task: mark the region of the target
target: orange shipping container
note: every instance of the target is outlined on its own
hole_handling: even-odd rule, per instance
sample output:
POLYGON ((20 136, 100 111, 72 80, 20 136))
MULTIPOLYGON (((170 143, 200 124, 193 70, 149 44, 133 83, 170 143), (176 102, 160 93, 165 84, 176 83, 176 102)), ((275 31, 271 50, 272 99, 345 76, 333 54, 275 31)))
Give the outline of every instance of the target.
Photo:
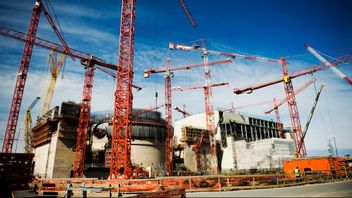
POLYGON ((284 172, 287 176, 292 178, 295 177, 294 172, 295 168, 298 166, 300 172, 309 171, 319 171, 323 173, 330 174, 340 174, 344 173, 344 169, 340 166, 340 162, 344 160, 344 158, 336 157, 331 157, 327 156, 325 157, 317 157, 297 158, 285 161, 284 162, 283 164, 284 172))

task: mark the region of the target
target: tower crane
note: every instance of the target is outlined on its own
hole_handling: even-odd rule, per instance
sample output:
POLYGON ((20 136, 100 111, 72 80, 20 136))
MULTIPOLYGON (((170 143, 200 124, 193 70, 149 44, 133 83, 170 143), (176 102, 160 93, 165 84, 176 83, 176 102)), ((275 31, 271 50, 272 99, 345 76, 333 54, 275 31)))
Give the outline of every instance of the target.
POLYGON ((302 136, 299 143, 298 150, 296 150, 295 155, 295 157, 298 157, 298 153, 300 153, 300 148, 301 150, 304 140, 304 139, 306 135, 311 121, 316 107, 317 103, 319 99, 319 97, 324 86, 325 85, 321 85, 317 94, 311 110, 309 116, 302 134, 302 136))
MULTIPOLYGON (((273 111, 275 111, 276 118, 278 131, 279 131, 279 136, 282 137, 283 137, 283 132, 280 117, 278 107, 279 107, 283 104, 288 101, 288 98, 286 97, 278 100, 275 98, 272 99, 274 100, 268 100, 250 104, 235 106, 231 102, 232 106, 230 109, 223 110, 225 111, 223 112, 230 111, 234 111, 240 109, 256 106, 261 105, 270 104, 270 103, 274 104, 272 109, 269 110, 263 113, 268 114, 269 114, 273 111)), ((312 79, 299 88, 294 91, 294 95, 296 95, 303 91, 305 89, 316 81, 315 79, 312 79)))
POLYGON ((303 46, 318 59, 326 66, 330 68, 335 74, 345 81, 350 85, 352 86, 352 81, 349 77, 344 74, 339 70, 337 68, 333 67, 331 62, 322 57, 318 52, 308 45, 306 44, 303 46))
MULTIPOLYGON (((172 122, 172 95, 171 78, 174 76, 173 71, 184 70, 188 70, 204 66, 206 64, 198 64, 182 66, 177 66, 171 67, 170 64, 170 60, 168 57, 166 60, 166 67, 167 68, 163 69, 156 70, 152 68, 149 69, 144 71, 144 77, 149 79, 150 75, 150 74, 159 73, 165 73, 164 83, 165 87, 165 118, 167 123, 167 127, 166 150, 166 163, 167 171, 168 175, 171 175, 173 170, 172 165, 172 139, 173 135, 172 122)), ((232 62, 232 60, 230 59, 226 59, 224 60, 216 61, 207 63, 208 65, 212 65, 223 64, 232 62)))
MULTIPOLYGON (((287 69, 285 58, 281 57, 281 61, 283 72, 283 79, 276 80, 259 85, 253 86, 244 89, 240 89, 236 88, 232 91, 237 94, 250 93, 254 90, 262 88, 282 82, 283 81, 286 94, 286 98, 288 98, 288 104, 294 139, 296 150, 298 150, 299 142, 302 136, 302 131, 295 97, 292 83, 292 79, 326 69, 331 67, 331 66, 335 66, 352 61, 352 54, 350 53, 343 56, 339 57, 335 63, 330 66, 323 66, 321 64, 317 64, 289 73, 287 69)), ((305 147, 303 142, 300 150, 299 157, 304 157, 306 154, 305 147)))
MULTIPOLYGON (((224 56, 233 58, 233 59, 237 57, 249 60, 253 60, 269 62, 273 62, 277 63, 279 60, 269 59, 267 58, 254 56, 223 52, 208 50, 205 46, 204 40, 202 38, 201 40, 202 47, 196 44, 192 46, 188 46, 180 44, 176 44, 169 41, 169 49, 171 50, 178 49, 176 50, 195 51, 193 50, 202 52, 203 61, 205 65, 204 67, 205 83, 207 85, 209 85, 211 80, 210 70, 207 64, 208 60, 208 54, 224 56)), ((213 114, 213 106, 211 101, 212 95, 211 87, 209 87, 204 90, 205 99, 206 121, 207 129, 209 132, 209 139, 211 154, 211 165, 213 174, 218 174, 219 169, 218 168, 217 149, 215 137, 216 133, 213 114)))
POLYGON ((20 108, 22 101, 28 70, 29 68, 31 55, 38 26, 41 12, 42 11, 55 32, 57 36, 63 45, 66 53, 70 55, 73 60, 76 59, 70 54, 72 54, 67 44, 64 40, 62 36, 56 27, 52 19, 41 0, 36 0, 32 13, 28 30, 27 36, 25 40, 25 44, 19 69, 13 95, 7 124, 3 143, 2 152, 5 153, 11 153, 17 125, 20 108))
MULTIPOLYGON (((110 69, 117 70, 117 66, 107 62, 97 57, 87 53, 72 49, 70 49, 72 57, 80 59, 82 65, 86 68, 84 84, 83 88, 82 101, 79 120, 79 125, 77 131, 77 145, 75 158, 74 173, 74 177, 82 177, 84 168, 84 162, 86 139, 88 124, 90 117, 90 103, 93 85, 94 73, 95 68, 101 68, 98 65, 102 67, 110 69)), ((37 37, 33 37, 33 44, 40 47, 51 50, 55 50, 62 54, 67 54, 65 47, 56 43, 49 41, 37 37)), ((0 34, 8 37, 23 41, 26 41, 27 34, 11 29, 7 28, 3 26, 0 26, 0 34)), ((136 86, 137 89, 141 88, 136 86)))
POLYGON ((183 118, 185 118, 191 114, 189 113, 185 110, 185 106, 184 104, 182 109, 178 108, 180 107, 175 107, 174 110, 179 112, 183 114, 183 118))
POLYGON ((45 99, 43 104, 41 113, 42 115, 50 109, 51 104, 57 78, 59 74, 65 60, 66 56, 66 54, 61 54, 61 56, 59 60, 57 62, 57 53, 55 48, 54 46, 53 52, 50 56, 49 54, 49 60, 51 76, 49 84, 46 92, 45 99))
MULTIPOLYGON (((209 87, 227 86, 230 84, 226 82, 225 83, 221 83, 202 85, 196 85, 184 87, 174 87, 170 90, 175 91, 184 91, 198 89, 202 89, 203 87, 204 92, 207 92, 209 89, 209 87)), ((197 170, 200 170, 201 168, 201 163, 200 148, 203 142, 204 136, 204 135, 202 132, 198 143, 192 146, 192 149, 195 150, 196 158, 196 162, 197 170)), ((209 136, 210 138, 210 133, 209 136)), ((210 149, 212 149, 211 147, 210 149)), ((213 169, 212 171, 214 171, 213 169)))
POLYGON ((32 102, 28 108, 27 108, 24 127, 24 138, 25 142, 24 149, 25 153, 31 153, 33 152, 32 143, 32 123, 31 112, 32 110, 40 99, 42 97, 36 97, 32 102))
POLYGON ((118 177, 131 178, 132 174, 131 153, 132 117, 132 109, 133 99, 132 90, 133 72, 134 50, 135 21, 136 9, 136 0, 122 0, 121 8, 120 27, 119 47, 118 54, 118 68, 116 75, 117 77, 114 101, 113 128, 112 133, 112 150, 110 157, 111 161, 110 166, 110 178, 115 179, 118 177))

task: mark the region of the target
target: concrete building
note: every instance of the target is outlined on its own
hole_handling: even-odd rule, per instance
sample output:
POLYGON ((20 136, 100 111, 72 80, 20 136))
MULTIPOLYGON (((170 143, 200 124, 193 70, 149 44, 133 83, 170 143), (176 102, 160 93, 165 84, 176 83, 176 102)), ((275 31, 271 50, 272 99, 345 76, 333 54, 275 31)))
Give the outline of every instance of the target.
MULTIPOLYGON (((69 178, 73 169, 76 145, 76 141, 80 105, 72 102, 63 102, 60 108, 56 107, 52 109, 43 116, 38 119, 36 125, 33 129, 34 162, 35 160, 34 174, 48 178, 69 178)), ((162 175, 165 170, 165 142, 166 124, 165 120, 161 118, 161 112, 147 112, 133 117, 132 142, 131 155, 132 165, 142 167, 149 172, 150 175, 157 173, 162 175)), ((110 154, 112 123, 111 124, 112 115, 112 111, 106 111, 92 113, 91 120, 88 131, 84 175, 87 177, 108 178, 110 169, 110 154)), ((133 109, 134 114, 142 110, 139 109, 133 109)))
MULTIPOLYGON (((272 120, 238 112, 234 113, 218 111, 214 111, 214 119, 217 132, 215 136, 218 144, 218 165, 222 172, 240 171, 244 170, 255 169, 261 170, 266 169, 276 169, 282 167, 282 161, 292 157, 294 150, 293 141, 285 138, 280 138, 276 122, 272 120)), ((202 170, 197 170, 195 160, 195 153, 192 149, 192 144, 197 144, 200 132, 207 133, 205 123, 205 113, 196 114, 175 122, 175 137, 178 143, 184 148, 181 154, 183 161, 184 168, 192 172, 210 173, 209 165, 210 163, 209 147, 207 138, 201 148, 201 158, 202 170)))
POLYGON ((74 162, 76 138, 77 135, 78 117, 80 109, 80 105, 72 102, 62 102, 61 109, 57 106, 38 119, 36 125, 33 129, 33 134, 34 160, 35 164, 34 169, 34 174, 50 178, 66 178, 70 177, 74 162))

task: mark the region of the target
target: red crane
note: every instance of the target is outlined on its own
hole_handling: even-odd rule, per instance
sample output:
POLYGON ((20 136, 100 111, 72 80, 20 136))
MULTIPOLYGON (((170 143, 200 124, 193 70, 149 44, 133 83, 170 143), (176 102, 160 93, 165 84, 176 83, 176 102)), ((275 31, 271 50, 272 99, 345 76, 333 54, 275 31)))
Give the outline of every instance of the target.
MULTIPOLYGON (((283 72, 283 78, 259 85, 246 88, 241 90, 241 89, 236 88, 232 91, 237 94, 241 94, 245 92, 250 93, 254 90, 269 86, 277 83, 284 82, 284 85, 286 96, 289 100, 288 101, 289 110, 293 133, 296 150, 298 150, 299 142, 301 138, 302 134, 302 130, 299 118, 298 110, 294 93, 293 85, 291 79, 308 74, 310 74, 344 63, 348 62, 352 60, 352 54, 348 54, 338 58, 336 62, 330 66, 323 66, 320 64, 313 65, 299 70, 291 73, 288 72, 285 59, 281 57, 281 61, 283 72)), ((303 142, 300 150, 299 157, 304 157, 306 154, 304 142, 303 142)))
MULTIPOLYGON (((117 70, 117 66, 106 62, 105 61, 87 53, 72 49, 70 49, 71 55, 75 58, 81 59, 81 64, 84 65, 86 70, 85 75, 85 79, 83 88, 82 101, 79 120, 79 125, 77 129, 77 143, 74 170, 74 177, 83 177, 86 138, 88 124, 90 116, 90 103, 93 85, 94 69, 97 68, 101 70, 110 75, 112 75, 110 71, 101 67, 112 69, 117 70)), ((58 53, 66 54, 67 52, 64 46, 58 44, 53 42, 42 39, 37 37, 33 37, 34 39, 33 45, 35 45, 47 49, 51 50, 55 49, 58 53)), ((23 41, 26 41, 27 34, 15 30, 0 26, 0 34, 8 37, 23 41)), ((138 91, 141 87, 135 86, 138 91)))
MULTIPOLYGON (((196 44, 192 46, 188 46, 180 44, 176 44, 171 42, 169 44, 169 49, 172 50, 176 49, 181 50, 190 51, 194 50, 202 52, 203 56, 203 61, 205 65, 204 67, 205 81, 206 85, 209 85, 211 80, 210 70, 207 65, 208 59, 208 54, 224 56, 234 58, 238 57, 239 58, 243 58, 249 60, 253 60, 269 62, 278 62, 278 60, 270 59, 267 58, 254 56, 223 52, 215 51, 210 50, 206 49, 205 44, 203 39, 201 39, 202 47, 196 44)), ((213 115, 213 106, 211 100, 212 96, 211 87, 207 87, 204 92, 205 96, 205 102, 206 122, 207 128, 209 132, 210 147, 211 157, 211 165, 213 174, 217 174, 219 170, 218 169, 217 154, 217 150, 215 137, 216 133, 213 115)))
POLYGON ((110 162, 110 179, 114 179, 122 177, 127 178, 132 178, 131 149, 132 127, 132 104, 133 100, 132 91, 133 71, 134 51, 134 38, 135 24, 136 4, 136 0, 122 0, 120 27, 119 49, 118 54, 118 68, 116 76, 116 87, 114 101, 114 107, 112 135, 110 162))
POLYGON ((131 89, 132 85, 133 77, 134 44, 135 17, 136 11, 136 0, 122 0, 120 27, 119 52, 118 57, 118 70, 116 75, 117 77, 114 105, 113 127, 112 134, 112 146, 110 170, 110 178, 113 179, 118 177, 131 178, 132 174, 131 153, 132 116, 132 106, 133 98, 131 89))
MULTIPOLYGON (((184 70, 188 70, 204 66, 206 64, 198 64, 182 66, 177 66, 171 67, 170 64, 170 58, 166 59, 166 68, 164 69, 156 70, 152 68, 149 69, 144 71, 144 76, 145 78, 149 78, 150 74, 157 73, 165 73, 164 86, 165 84, 165 118, 167 123, 167 127, 166 150, 166 160, 167 174, 171 176, 173 170, 172 165, 172 139, 173 135, 172 122, 172 96, 171 79, 173 76, 173 71, 184 70)), ((208 65, 212 65, 223 64, 232 62, 232 60, 230 59, 227 59, 218 61, 210 62, 209 61, 208 65)))
MULTIPOLYGON (((202 85, 196 85, 184 87, 174 87, 170 90, 175 91, 185 91, 190 90, 199 89, 203 88, 206 93, 209 89, 209 87, 215 87, 229 85, 229 83, 225 82, 227 83, 221 83, 202 85)), ((192 147, 195 151, 196 155, 196 162, 197 170, 200 170, 201 166, 200 155, 200 148, 202 144, 204 136, 203 132, 201 135, 198 143, 192 146, 192 147)), ((207 96, 205 93, 205 99, 205 101, 207 96)), ((209 148, 212 149, 212 147, 209 148)), ((208 129, 208 124, 207 127, 208 129)), ((210 138, 210 133, 209 136, 210 138)), ((213 169, 212 171, 214 171, 213 169)))
POLYGON ((184 1, 185 0, 179 0, 181 5, 182 5, 183 8, 185 12, 193 27, 193 28, 197 27, 197 25, 189 10, 184 1))
MULTIPOLYGON (((20 66, 18 73, 16 84, 14 91, 9 114, 5 135, 3 143, 2 152, 7 153, 11 153, 17 125, 19 113, 22 101, 27 75, 29 68, 31 55, 38 26, 41 12, 42 11, 44 12, 45 16, 54 30, 56 34, 65 48, 68 54, 71 55, 71 51, 53 22, 49 14, 41 1, 42 0, 37 0, 32 11, 32 15, 31 17, 27 35, 21 61, 20 66)), ((71 56, 73 59, 75 58, 71 56)))
MULTIPOLYGON (((290 99, 286 97, 286 98, 279 100, 281 101, 276 101, 275 97, 273 100, 274 106, 271 110, 265 112, 265 114, 268 114, 272 112, 273 111, 275 111, 276 118, 278 123, 278 128, 280 137, 283 137, 283 134, 282 125, 280 125, 281 121, 280 119, 278 107, 282 105, 284 103, 290 101, 290 99)), ((295 96, 306 88, 317 80, 313 79, 311 80, 298 89, 295 90, 293 95, 295 95, 295 96)))
POLYGON ((183 114, 183 118, 185 118, 191 114, 189 113, 185 110, 185 106, 184 104, 181 110, 179 107, 175 107, 174 110, 179 112, 183 114))
MULTIPOLYGON (((277 123, 277 127, 279 132, 280 137, 283 137, 282 131, 282 127, 279 113, 278 107, 279 107, 283 104, 288 101, 288 98, 283 98, 278 100, 275 98, 272 99, 274 100, 269 100, 263 101, 256 103, 234 106, 232 102, 231 104, 231 108, 224 110, 224 112, 228 112, 226 111, 232 112, 236 110, 246 108, 255 106, 268 104, 272 103, 274 104, 273 108, 265 112, 265 114, 268 114, 272 112, 273 111, 275 111, 277 123)), ((294 95, 296 95, 298 94, 305 89, 314 82, 315 82, 315 79, 312 79, 306 83, 301 87, 295 90, 294 95)))

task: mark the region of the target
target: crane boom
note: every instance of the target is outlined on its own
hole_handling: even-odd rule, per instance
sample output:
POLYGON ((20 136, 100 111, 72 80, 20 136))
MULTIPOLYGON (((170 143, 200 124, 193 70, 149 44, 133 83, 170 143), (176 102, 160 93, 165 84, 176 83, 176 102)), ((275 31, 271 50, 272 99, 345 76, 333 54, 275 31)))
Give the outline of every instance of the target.
POLYGON ((66 57, 66 54, 61 54, 61 56, 58 62, 56 64, 56 52, 54 49, 52 55, 49 55, 49 60, 51 72, 51 76, 50 80, 46 93, 44 102, 42 107, 42 111, 41 113, 42 115, 49 110, 51 105, 52 99, 54 92, 56 81, 61 69, 66 57))
POLYGON ((142 110, 132 114, 132 117, 136 117, 143 114, 151 111, 156 110, 164 106, 164 104, 160 104, 160 105, 148 107, 142 110))
MULTIPOLYGON (((303 131, 301 141, 300 139, 298 150, 297 149, 296 153, 300 153, 301 147, 302 149, 302 144, 304 141, 304 139, 306 135, 311 121, 317 104, 322 90, 324 86, 325 85, 321 85, 319 90, 316 96, 315 100, 313 104, 313 106, 308 117, 308 119, 306 123, 305 127, 303 131)), ((297 154, 296 155, 297 157, 297 154)))
POLYGON ((350 78, 341 72, 341 71, 334 67, 333 66, 329 61, 324 58, 315 50, 311 47, 309 45, 305 44, 304 47, 318 59, 326 66, 330 68, 335 74, 345 81, 350 85, 352 86, 352 82, 350 78))
MULTIPOLYGON (((194 86, 181 87, 177 86, 179 87, 174 87, 173 86, 172 91, 184 91, 196 89, 206 88, 208 86, 206 85, 192 85, 194 86)), ((229 83, 227 82, 223 82, 225 83, 219 83, 209 84, 210 87, 216 87, 220 86, 229 85, 229 83)))
MULTIPOLYGON (((199 64, 197 64, 181 66, 174 66, 169 68, 169 71, 185 70, 189 70, 195 68, 204 67, 205 64, 203 63, 199 64)), ((154 70, 153 67, 148 70, 145 70, 144 73, 144 77, 147 78, 153 73, 165 73, 166 71, 166 69, 164 69, 154 70)), ((207 66, 214 65, 223 64, 227 63, 231 63, 233 61, 230 59, 223 59, 225 60, 220 60, 206 63, 209 65, 207 66)))
MULTIPOLYGON (((117 66, 108 62, 88 53, 77 50, 70 48, 71 54, 74 58, 78 58, 82 60, 86 60, 91 59, 92 56, 93 58, 92 62, 93 61, 95 65, 100 65, 100 66, 114 70, 117 70, 117 66)), ((43 48, 51 50, 55 50, 54 49, 58 52, 62 54, 67 54, 65 47, 57 43, 50 41, 37 37, 33 37, 33 45, 43 48)), ((22 32, 2 26, 0 26, 0 34, 4 36, 25 42, 28 35, 22 32)))
POLYGON ((27 153, 32 153, 33 149, 32 148, 32 124, 31 111, 35 106, 40 99, 42 97, 36 97, 27 109, 26 114, 26 116, 24 126, 24 144, 25 142, 24 148, 24 152, 27 153))
MULTIPOLYGON (((115 79, 116 79, 116 74, 112 72, 111 71, 106 69, 99 66, 95 66, 95 68, 109 75, 115 79)), ((132 84, 132 87, 136 89, 138 91, 142 90, 142 87, 132 84)))
MULTIPOLYGON (((73 61, 75 61, 75 57, 73 56, 71 51, 68 45, 59 31, 56 26, 53 20, 46 9, 43 3, 40 4, 40 5, 43 12, 49 23, 52 27, 55 33, 64 47, 66 52, 70 55, 73 61)), ((36 0, 40 2, 42 0, 36 0)))
MULTIPOLYGON (((289 100, 288 99, 287 97, 282 99, 281 99, 275 104, 273 108, 269 110, 264 112, 265 114, 269 114, 273 111, 276 110, 274 109, 280 106, 289 100)), ((296 95, 303 91, 305 89, 310 85, 314 83, 316 80, 317 79, 313 79, 311 80, 306 83, 301 87, 299 88, 294 91, 294 95, 296 95)))
MULTIPOLYGON (((336 59, 340 60, 334 63, 330 66, 325 66, 321 64, 316 64, 300 69, 290 73, 286 78, 292 79, 309 74, 312 74, 316 72, 324 70, 331 67, 335 67, 341 64, 344 64, 348 62, 352 61, 352 53, 350 53, 345 55, 338 58, 336 59)), ((233 91, 236 94, 251 93, 255 90, 270 86, 276 84, 283 82, 284 82, 285 78, 283 78, 276 80, 272 81, 259 85, 249 87, 244 89, 234 88, 233 91)))
POLYGON ((185 0, 179 0, 179 1, 181 4, 187 16, 191 23, 194 28, 198 26, 197 25, 189 10, 184 1, 185 0))
POLYGON ((188 46, 180 44, 176 44, 172 42, 169 42, 169 49, 172 50, 176 49, 178 50, 193 51, 191 50, 202 51, 206 51, 207 54, 218 55, 233 58, 231 59, 240 58, 250 60, 261 61, 265 62, 280 63, 280 60, 278 59, 272 59, 263 57, 248 55, 244 55, 235 53, 223 52, 211 50, 207 50, 207 49, 196 44, 192 46, 188 46))

